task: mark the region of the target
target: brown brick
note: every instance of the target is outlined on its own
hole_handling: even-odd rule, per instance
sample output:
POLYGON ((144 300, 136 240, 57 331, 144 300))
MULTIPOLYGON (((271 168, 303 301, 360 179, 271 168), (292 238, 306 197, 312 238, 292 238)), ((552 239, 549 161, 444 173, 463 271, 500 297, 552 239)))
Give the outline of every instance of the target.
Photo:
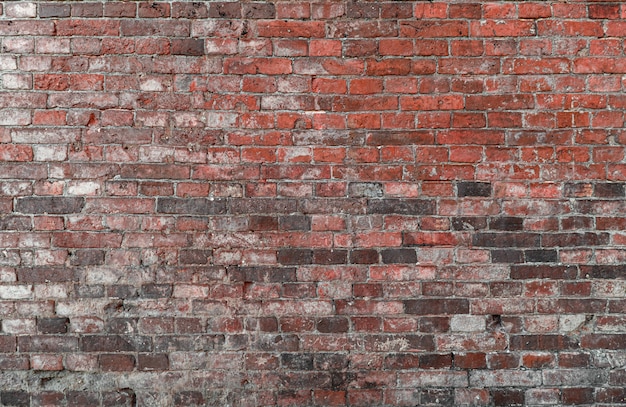
POLYGON ((125 371, 130 371, 134 370, 135 364, 135 358, 133 355, 123 354, 102 354, 99 358, 99 364, 101 369, 106 372, 125 371))

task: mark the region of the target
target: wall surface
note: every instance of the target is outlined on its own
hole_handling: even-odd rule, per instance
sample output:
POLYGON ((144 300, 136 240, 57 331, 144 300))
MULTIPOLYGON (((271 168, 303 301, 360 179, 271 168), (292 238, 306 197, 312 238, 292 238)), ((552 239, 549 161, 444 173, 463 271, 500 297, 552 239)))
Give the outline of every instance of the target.
POLYGON ((614 405, 626 402, 626 179, 624 115, 626 4, 575 0, 479 2, 456 1, 114 2, 2 2, 0 22, 0 320, 0 404, 8 406, 213 406, 614 405))

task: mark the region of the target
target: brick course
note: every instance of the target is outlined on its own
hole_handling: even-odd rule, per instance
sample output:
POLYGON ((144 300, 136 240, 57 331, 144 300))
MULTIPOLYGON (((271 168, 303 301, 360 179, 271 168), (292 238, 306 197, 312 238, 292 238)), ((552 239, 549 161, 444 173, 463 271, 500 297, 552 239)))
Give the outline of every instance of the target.
POLYGON ((625 401, 623 362, 626 352, 626 255, 624 95, 626 6, 619 2, 503 1, 320 1, 261 2, 147 1, 0 1, 0 290, 0 402, 4 405, 141 405, 329 405, 611 405, 625 401))

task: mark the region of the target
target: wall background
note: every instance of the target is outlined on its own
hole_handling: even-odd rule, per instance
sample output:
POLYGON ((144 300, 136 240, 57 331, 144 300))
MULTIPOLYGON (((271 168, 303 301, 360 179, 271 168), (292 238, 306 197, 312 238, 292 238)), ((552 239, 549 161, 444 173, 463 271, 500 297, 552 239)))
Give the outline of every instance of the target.
POLYGON ((328 405, 614 405, 625 403, 626 357, 626 242, 624 97, 626 5, 601 1, 407 2, 79 2, 6 2, 2 2, 0 72, 0 247, 0 404, 9 406, 328 405))

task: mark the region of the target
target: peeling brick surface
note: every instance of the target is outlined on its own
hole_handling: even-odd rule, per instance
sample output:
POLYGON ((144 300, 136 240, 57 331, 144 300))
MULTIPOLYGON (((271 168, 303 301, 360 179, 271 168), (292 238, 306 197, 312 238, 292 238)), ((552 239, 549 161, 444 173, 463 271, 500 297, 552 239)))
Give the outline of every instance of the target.
POLYGON ((624 129, 626 5, 618 1, 345 1, 56 1, 0 1, 0 403, 4 406, 499 406, 624 405, 626 346, 626 133, 624 129))

